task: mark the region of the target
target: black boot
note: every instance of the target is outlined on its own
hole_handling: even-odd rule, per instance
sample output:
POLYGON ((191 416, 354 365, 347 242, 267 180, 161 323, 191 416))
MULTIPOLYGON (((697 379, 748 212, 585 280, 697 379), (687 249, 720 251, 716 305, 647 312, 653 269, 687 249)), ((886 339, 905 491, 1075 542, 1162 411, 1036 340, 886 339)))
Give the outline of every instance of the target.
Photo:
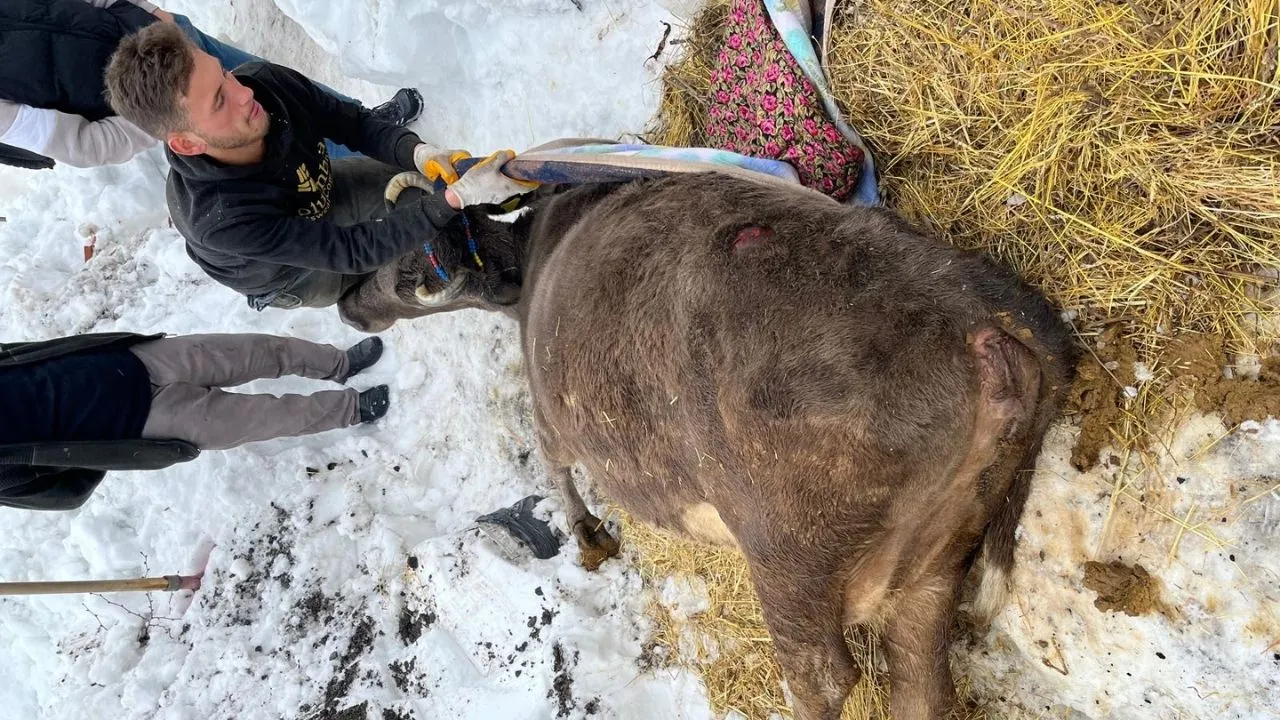
POLYGON ((383 343, 379 337, 374 336, 365 339, 346 350, 349 367, 345 375, 334 380, 340 383, 344 383, 352 377, 375 364, 382 357, 383 343))
POLYGON ((372 114, 382 120, 398 126, 405 126, 419 117, 423 108, 423 100, 421 94, 415 88, 402 88, 396 92, 392 99, 372 109, 372 114))
POLYGON ((360 393, 358 402, 360 423, 368 423, 378 420, 386 414, 389 408, 389 385, 378 385, 360 393))

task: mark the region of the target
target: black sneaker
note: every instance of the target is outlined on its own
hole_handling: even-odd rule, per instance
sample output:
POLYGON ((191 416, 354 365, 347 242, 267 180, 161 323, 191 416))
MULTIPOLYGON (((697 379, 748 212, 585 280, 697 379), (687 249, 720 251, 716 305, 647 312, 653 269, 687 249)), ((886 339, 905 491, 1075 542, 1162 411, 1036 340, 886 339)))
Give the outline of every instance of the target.
POLYGON ((396 92, 392 99, 372 109, 371 113, 376 117, 397 126, 405 126, 419 117, 423 108, 423 100, 419 91, 413 88, 402 88, 396 92))
POLYGON ((358 402, 360 423, 370 423, 383 417, 389 409, 389 385, 378 385, 360 393, 358 402))
POLYGON ((349 365, 348 371, 341 377, 335 380, 340 383, 344 383, 352 377, 375 364, 383 354, 383 343, 379 337, 374 336, 367 338, 347 349, 346 354, 349 365))

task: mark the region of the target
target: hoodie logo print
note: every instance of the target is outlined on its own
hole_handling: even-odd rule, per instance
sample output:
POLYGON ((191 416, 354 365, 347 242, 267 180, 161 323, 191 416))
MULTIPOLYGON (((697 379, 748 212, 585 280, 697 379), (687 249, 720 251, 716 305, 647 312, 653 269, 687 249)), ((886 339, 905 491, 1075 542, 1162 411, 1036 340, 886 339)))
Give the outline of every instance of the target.
POLYGON ((307 165, 303 163, 297 167, 296 172, 298 181, 297 188, 299 194, 308 195, 317 195, 319 196, 299 208, 298 215, 303 218, 317 220, 327 215, 331 207, 331 193, 333 182, 330 160, 324 142, 320 141, 318 145, 320 160, 318 172, 313 177, 307 165))
POLYGON ((299 181, 297 190, 301 193, 314 192, 318 189, 318 185, 311 178, 308 169, 306 165, 300 165, 297 169, 297 173, 299 181))

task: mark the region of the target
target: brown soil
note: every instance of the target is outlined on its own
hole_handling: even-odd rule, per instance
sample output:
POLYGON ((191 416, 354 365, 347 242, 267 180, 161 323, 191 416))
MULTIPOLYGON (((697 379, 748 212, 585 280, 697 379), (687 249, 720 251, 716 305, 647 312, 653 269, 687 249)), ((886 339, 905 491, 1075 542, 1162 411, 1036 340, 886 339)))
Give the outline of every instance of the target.
POLYGON ((1084 585, 1098 594, 1094 607, 1105 612, 1122 612, 1131 616, 1138 616, 1166 612, 1162 599, 1159 582, 1140 565, 1129 566, 1119 562, 1103 563, 1090 561, 1085 564, 1084 585))
POLYGON ((1270 359, 1265 362, 1257 380, 1217 380, 1196 395, 1197 406, 1206 411, 1215 410, 1221 413, 1226 423, 1234 425, 1245 420, 1262 420, 1269 416, 1280 418, 1280 359, 1270 359))
POLYGON ((1138 357, 1132 343, 1120 340, 1120 326, 1113 326, 1101 335, 1092 354, 1086 354, 1078 365, 1076 378, 1068 397, 1068 412, 1080 418, 1080 432, 1072 453, 1071 462, 1078 470, 1085 470, 1097 462, 1102 449, 1113 442, 1112 429, 1118 426, 1125 413, 1124 387, 1134 384, 1134 363, 1138 357))
MULTIPOLYGON (((1262 420, 1268 417, 1280 417, 1280 357, 1264 360, 1258 379, 1227 379, 1222 372, 1229 362, 1223 336, 1219 334, 1197 333, 1172 337, 1147 365, 1168 371, 1156 378, 1158 395, 1165 399, 1187 398, 1202 412, 1220 414, 1227 425, 1233 426, 1245 420, 1262 420)), ((1085 470, 1097 463, 1100 451, 1109 444, 1116 444, 1116 436, 1127 414, 1149 425, 1169 418, 1152 416, 1156 410, 1169 408, 1166 404, 1138 407, 1123 394, 1123 387, 1136 384, 1132 365, 1138 357, 1133 345, 1122 338, 1118 325, 1101 334, 1093 354, 1087 354, 1077 367, 1077 377, 1068 399, 1068 412, 1079 418, 1081 430, 1072 454, 1071 462, 1078 470, 1085 470)))
POLYGON ((1232 426, 1246 420, 1262 420, 1268 417, 1280 417, 1280 358, 1265 359, 1257 380, 1224 378, 1222 370, 1229 363, 1222 336, 1215 334, 1194 334, 1175 337, 1167 345, 1159 358, 1174 372, 1173 389, 1191 392, 1197 409, 1207 413, 1215 412, 1220 414, 1227 425, 1232 426))

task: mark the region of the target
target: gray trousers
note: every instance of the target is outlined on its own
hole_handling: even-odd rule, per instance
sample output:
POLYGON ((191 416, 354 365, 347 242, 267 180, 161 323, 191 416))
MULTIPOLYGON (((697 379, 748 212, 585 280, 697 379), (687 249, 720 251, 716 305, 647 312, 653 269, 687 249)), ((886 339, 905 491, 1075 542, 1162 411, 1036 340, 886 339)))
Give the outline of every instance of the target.
POLYGON ((332 379, 344 375, 349 370, 346 352, 335 347, 292 338, 258 334, 207 334, 165 338, 135 345, 130 348, 147 369, 152 386, 152 407, 142 432, 142 438, 186 440, 201 449, 225 449, 256 441, 310 434, 353 425, 359 421, 358 392, 353 389, 323 391, 307 396, 290 394, 283 396, 231 393, 220 388, 240 385, 253 380, 293 375, 317 379, 332 379))
MULTIPOLYGON (((386 184, 400 169, 364 156, 353 156, 332 161, 333 184, 330 210, 323 220, 344 226, 386 217, 384 191, 386 184)), ((284 309, 300 307, 329 307, 367 275, 351 275, 314 270, 303 275, 273 299, 270 306, 284 309)))

